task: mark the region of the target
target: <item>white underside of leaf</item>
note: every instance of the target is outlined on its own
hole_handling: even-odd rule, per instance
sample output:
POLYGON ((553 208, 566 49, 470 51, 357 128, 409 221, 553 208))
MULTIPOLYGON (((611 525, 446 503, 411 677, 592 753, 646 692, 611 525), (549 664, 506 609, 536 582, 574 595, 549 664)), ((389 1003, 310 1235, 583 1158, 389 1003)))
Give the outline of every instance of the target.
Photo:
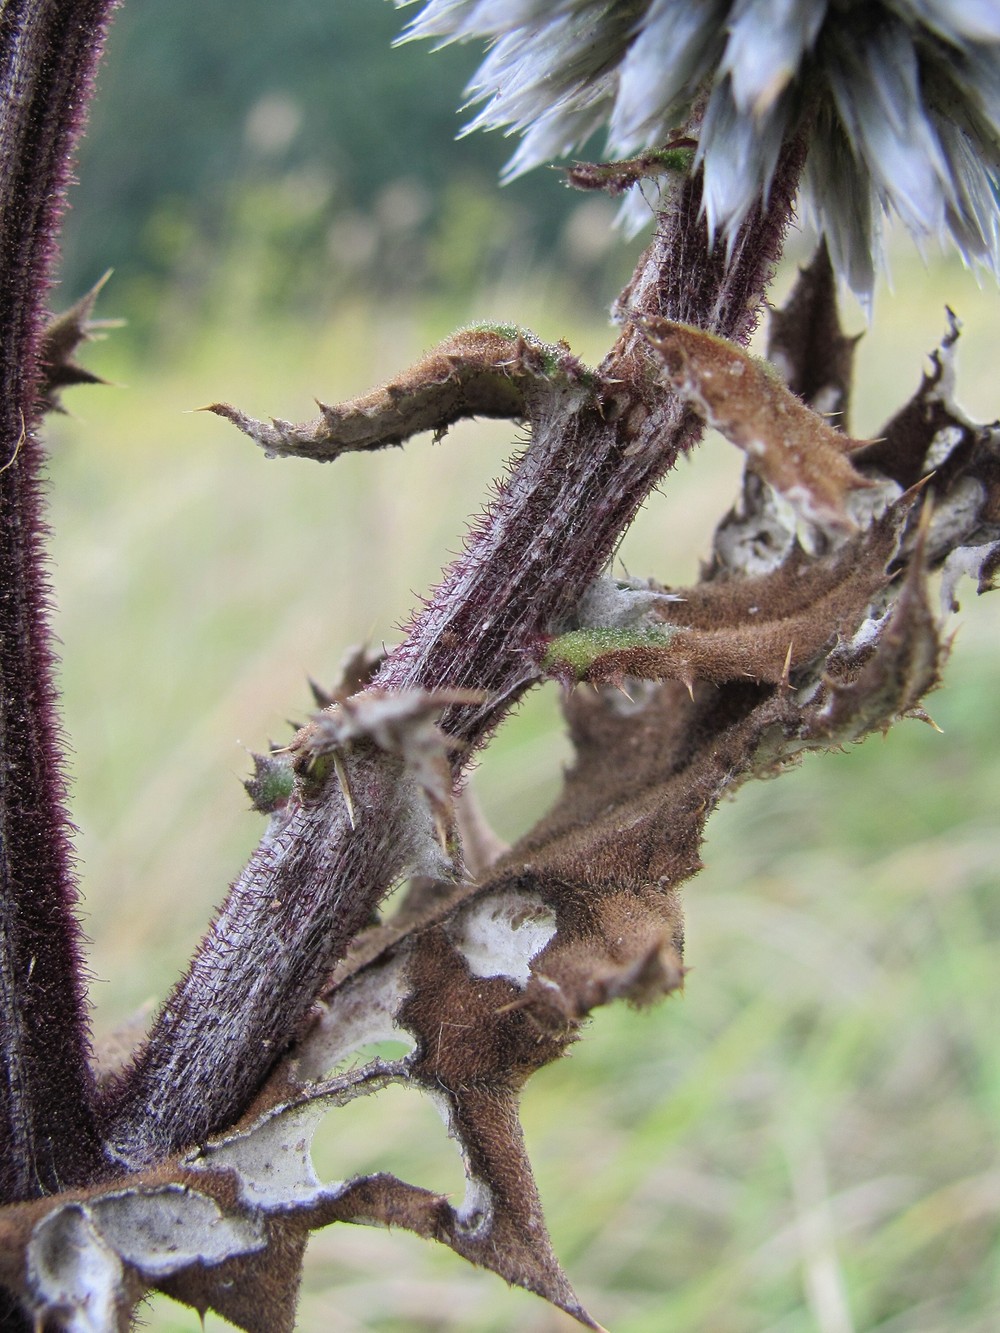
POLYGON ((106 1333, 117 1326, 118 1299, 123 1275, 122 1265, 114 1251, 104 1242, 84 1205, 73 1203, 52 1211, 36 1226, 27 1250, 27 1266, 31 1288, 40 1307, 47 1312, 59 1311, 63 1329, 68 1333, 106 1333))
POLYGON ((944 427, 935 434, 927 451, 923 466, 923 471, 928 472, 939 468, 962 441, 966 434, 958 424, 952 424, 944 427))
POLYGON ((982 545, 958 548, 948 556, 943 566, 940 592, 942 614, 947 615, 959 606, 955 591, 962 577, 967 576, 978 583, 982 576, 982 568, 987 559, 995 554, 997 547, 996 541, 982 545))
POLYGON ((150 1278, 162 1278, 183 1268, 195 1261, 208 1265, 261 1248, 264 1242, 260 1228, 247 1219, 223 1214, 216 1202, 208 1196, 179 1184, 173 1184, 150 1190, 126 1190, 94 1200, 88 1210, 102 1236, 121 1258, 150 1278))
POLYGON ((129 1265, 150 1280, 162 1279, 196 1263, 208 1266, 261 1249, 265 1241, 259 1224, 244 1217, 225 1216, 214 1199, 178 1183, 144 1189, 127 1189, 107 1194, 87 1203, 71 1203, 52 1211, 36 1226, 27 1253, 29 1280, 35 1302, 47 1317, 57 1316, 66 1333, 105 1333, 119 1326, 118 1312, 123 1300, 124 1263, 129 1265))
POLYGON ((883 616, 866 618, 861 624, 856 632, 845 645, 846 650, 853 655, 876 645, 882 632, 891 617, 887 611, 883 616))
POLYGON ((396 1024, 396 1015, 411 989, 405 973, 406 959, 398 954, 379 967, 364 971, 341 986, 323 1010, 322 1016, 300 1046, 295 1066, 296 1077, 303 1082, 314 1082, 327 1077, 340 1062, 372 1043, 389 1040, 405 1042, 411 1050, 415 1044, 410 1034, 396 1024))
POLYGON ((891 479, 872 480, 870 487, 849 492, 845 498, 845 508, 850 519, 862 530, 871 527, 874 522, 881 518, 903 493, 903 487, 891 479))
POLYGON ((474 1172, 464 1141, 456 1125, 451 1100, 443 1093, 436 1093, 430 1089, 424 1090, 439 1113, 447 1129, 448 1136, 459 1145, 466 1181, 466 1190, 462 1202, 455 1211, 456 1220, 466 1236, 473 1239, 488 1235, 493 1223, 494 1211, 494 1195, 488 1183, 474 1172))
POLYGON ((238 1174, 241 1198, 247 1203, 266 1210, 291 1205, 309 1204, 340 1191, 342 1186, 324 1186, 315 1172, 311 1156, 312 1142, 317 1128, 327 1109, 322 1101, 317 1100, 271 1113, 248 1130, 207 1146, 187 1164, 196 1169, 232 1169, 238 1174))
POLYGON ((651 588, 643 580, 620 580, 601 576, 592 583, 581 599, 576 612, 576 620, 581 628, 601 627, 614 628, 630 628, 661 623, 655 612, 665 604, 683 601, 678 595, 651 588))
POLYGON ((474 976, 485 978, 504 977, 523 990, 530 980, 530 964, 556 934, 556 916, 537 896, 506 890, 477 899, 459 912, 449 927, 449 936, 474 976))
POLYGON ((959 479, 950 489, 947 495, 937 506, 932 515, 928 543, 931 552, 960 545, 963 537, 977 526, 978 517, 983 508, 986 497, 985 489, 978 479, 967 476, 959 479))

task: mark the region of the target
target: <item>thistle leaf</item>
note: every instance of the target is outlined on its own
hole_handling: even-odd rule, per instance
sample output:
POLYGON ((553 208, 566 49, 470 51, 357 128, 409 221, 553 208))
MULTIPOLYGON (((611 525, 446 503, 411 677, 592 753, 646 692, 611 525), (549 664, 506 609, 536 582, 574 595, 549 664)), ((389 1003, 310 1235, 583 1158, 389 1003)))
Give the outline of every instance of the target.
POLYGON ((830 531, 850 531, 857 526, 847 510, 847 496, 853 491, 869 488, 872 483, 858 472, 846 455, 862 445, 831 427, 783 384, 774 368, 755 359, 730 342, 696 328, 657 318, 645 318, 640 323, 653 349, 661 356, 668 382, 678 395, 726 438, 746 453, 749 466, 788 500, 802 519, 830 531))
POLYGON ((111 276, 110 270, 79 300, 66 311, 51 318, 43 330, 39 356, 42 373, 40 385, 40 404, 43 411, 65 413, 61 398, 62 389, 80 384, 94 384, 105 385, 109 382, 77 363, 73 356, 81 346, 104 337, 106 331, 123 326, 124 321, 112 319, 94 320, 92 316, 98 297, 111 276))
POLYGON ((841 329, 836 298, 836 279, 825 241, 819 247, 809 265, 802 270, 784 308, 771 310, 768 327, 767 359, 776 367, 790 390, 814 411, 826 417, 844 434, 848 433, 848 407, 852 383, 854 356, 860 336, 846 336, 841 329))
POLYGON ((776 570, 760 576, 708 582, 674 591, 670 599, 660 596, 646 620, 660 622, 631 629, 583 628, 550 641, 541 664, 558 679, 620 685, 625 678, 721 683, 740 680, 777 684, 814 660, 843 633, 850 633, 888 581, 886 568, 895 551, 908 504, 840 548, 826 560, 809 559, 800 548, 776 570))
POLYGON ((948 326, 939 347, 931 353, 931 369, 923 375, 921 384, 908 402, 882 429, 877 439, 859 450, 854 460, 858 467, 877 470, 907 489, 930 472, 939 469, 962 445, 966 446, 980 434, 981 428, 974 426, 954 402, 955 372, 955 350, 962 326, 952 311, 947 310, 948 326))
POLYGON ((472 327, 452 335, 404 373, 375 390, 337 406, 320 405, 321 415, 313 421, 296 425, 274 418, 268 425, 227 404, 212 404, 204 409, 229 420, 263 448, 268 456, 296 456, 328 462, 346 452, 373 450, 400 443, 421 432, 432 431, 440 438, 456 421, 477 416, 518 420, 526 417, 533 388, 556 383, 578 390, 590 383, 591 375, 564 345, 545 344, 527 332, 509 325, 472 327))

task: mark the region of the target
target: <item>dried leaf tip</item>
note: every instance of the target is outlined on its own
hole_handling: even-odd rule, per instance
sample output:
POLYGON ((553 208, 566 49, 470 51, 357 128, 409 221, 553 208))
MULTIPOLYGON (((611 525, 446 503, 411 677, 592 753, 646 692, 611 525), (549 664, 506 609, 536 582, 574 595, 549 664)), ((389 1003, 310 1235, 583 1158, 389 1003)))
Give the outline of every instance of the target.
POLYGON ((42 372, 39 400, 42 412, 65 413, 61 398, 61 390, 79 384, 95 384, 108 385, 108 381, 79 365, 73 356, 83 344, 102 339, 109 330, 122 327, 125 321, 118 319, 94 320, 92 316, 98 297, 112 275, 109 269, 86 294, 64 312, 51 318, 43 331, 39 355, 42 372))
POLYGON ((567 168, 561 168, 570 187, 584 191, 603 191, 614 197, 622 194, 646 180, 660 180, 671 175, 681 176, 689 174, 694 164, 697 141, 682 135, 672 139, 661 148, 622 160, 606 162, 575 162, 567 168))
POLYGON ((848 411, 856 349, 863 334, 846 335, 840 324, 835 275, 826 244, 822 242, 809 264, 801 269, 790 296, 783 307, 770 309, 768 325, 767 358, 779 371, 791 391, 816 412, 835 419, 839 429, 848 434, 848 411))

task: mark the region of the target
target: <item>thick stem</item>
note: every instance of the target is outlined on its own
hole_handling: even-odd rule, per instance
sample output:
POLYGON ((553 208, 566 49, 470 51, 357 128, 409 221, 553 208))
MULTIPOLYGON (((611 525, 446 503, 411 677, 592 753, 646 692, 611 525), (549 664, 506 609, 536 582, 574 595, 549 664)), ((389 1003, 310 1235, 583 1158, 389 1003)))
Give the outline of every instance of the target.
POLYGON ((479 745, 532 677, 527 658, 532 646, 561 622, 606 563, 649 492, 700 435, 702 426, 659 386, 643 337, 632 321, 639 315, 655 315, 691 324, 742 343, 755 327, 763 294, 779 254, 800 167, 800 148, 794 147, 786 155, 768 207, 755 212, 738 234, 730 258, 723 243, 710 247, 700 212, 700 179, 687 182, 658 221, 657 233, 617 305, 625 329, 597 372, 607 389, 603 398, 581 404, 571 401, 531 421, 532 444, 467 546, 374 683, 383 688, 473 688, 488 691, 494 703, 452 710, 445 729, 471 746, 479 745))
MULTIPOLYGON (((155 1022, 148 1044, 111 1097, 107 1132, 126 1160, 140 1161, 196 1141, 238 1117, 307 1013, 318 988, 410 855, 404 804, 374 758, 363 791, 353 790, 360 817, 352 831, 334 786, 296 810, 276 842, 261 845, 232 891, 184 978, 155 1022)), ((532 403, 530 446, 401 647, 392 653, 374 684, 385 689, 470 687, 490 692, 491 703, 452 708, 444 720, 447 732, 468 745, 480 744, 534 677, 532 654, 540 636, 559 624, 612 554, 616 543, 650 490, 698 435, 699 427, 659 385, 640 332, 629 323, 600 370, 601 390, 588 396, 556 389, 532 403)), ((801 150, 787 152, 767 205, 744 224, 729 260, 721 246, 710 249, 700 213, 700 183, 690 180, 660 219, 659 230, 623 297, 626 314, 650 313, 695 323, 733 339, 748 337, 779 252, 801 166, 801 150)))
POLYGON ((44 569, 43 456, 33 428, 38 413, 39 343, 56 227, 68 178, 68 158, 77 139, 112 0, 6 0, 0 11, 0 524, 0 1144, 0 1201, 27 1199, 91 1178, 102 1160, 93 1114, 79 928, 77 924, 53 678, 54 663, 47 614, 49 591, 44 569))

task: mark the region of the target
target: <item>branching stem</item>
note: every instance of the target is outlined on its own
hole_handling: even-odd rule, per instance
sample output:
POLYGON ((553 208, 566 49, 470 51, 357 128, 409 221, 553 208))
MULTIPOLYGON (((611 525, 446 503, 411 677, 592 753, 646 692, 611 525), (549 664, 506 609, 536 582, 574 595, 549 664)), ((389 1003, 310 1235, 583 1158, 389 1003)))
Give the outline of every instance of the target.
MULTIPOLYGON (((746 221, 731 250, 707 242, 698 177, 684 182, 660 218, 656 235, 621 300, 624 330, 585 393, 554 384, 552 394, 532 393, 530 404, 531 443, 402 645, 386 661, 374 685, 387 690, 468 688, 487 692, 488 701, 449 708, 442 726, 466 753, 484 740, 536 675, 529 656, 539 637, 559 626, 601 568, 652 487, 698 437, 701 427, 657 381, 645 339, 630 319, 636 315, 663 315, 743 342, 753 327, 791 212, 803 154, 796 145, 785 153, 768 201, 746 221)), ((352 830, 332 772, 324 786, 301 801, 276 839, 262 843, 232 890, 193 961, 156 1021, 148 1043, 109 1099, 106 1131, 124 1160, 135 1164, 196 1141, 232 1122, 245 1108, 284 1046, 302 1025, 320 985, 412 853, 399 792, 375 758, 351 775, 357 818, 352 830)))

